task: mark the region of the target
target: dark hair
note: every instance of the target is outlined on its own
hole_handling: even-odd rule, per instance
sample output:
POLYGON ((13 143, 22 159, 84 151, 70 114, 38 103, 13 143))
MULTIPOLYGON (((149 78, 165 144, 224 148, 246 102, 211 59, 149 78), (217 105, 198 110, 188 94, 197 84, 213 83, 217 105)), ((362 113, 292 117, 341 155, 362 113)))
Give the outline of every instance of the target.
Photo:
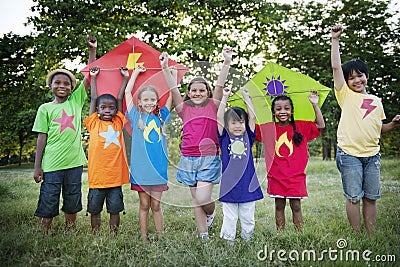
MULTIPOLYGON (((190 91, 190 89, 193 83, 201 83, 205 85, 208 92, 208 97, 211 98, 212 96, 212 92, 211 87, 205 78, 201 77, 195 77, 197 78, 193 78, 188 85, 188 87, 187 91, 190 91)), ((186 93, 184 100, 185 101, 189 100, 190 99, 188 95, 186 93)))
POLYGON ((353 59, 349 61, 348 61, 342 65, 342 69, 345 81, 346 81, 346 85, 347 83, 349 78, 352 73, 355 72, 359 74, 364 73, 368 79, 369 76, 368 69, 367 65, 361 60, 359 59, 353 59))
POLYGON ((113 95, 109 94, 103 94, 99 96, 98 97, 96 100, 96 107, 100 106, 99 105, 101 100, 109 100, 114 101, 116 107, 118 108, 118 104, 117 100, 113 95))
POLYGON ((276 101, 284 100, 282 101, 288 100, 290 103, 292 109, 292 113, 289 121, 293 128, 294 133, 293 138, 295 145, 298 146, 302 142, 303 138, 303 137, 300 133, 296 131, 296 126, 294 118, 294 109, 293 102, 290 97, 289 97, 285 95, 280 95, 276 97, 275 97, 271 105, 272 118, 275 123, 276 119, 274 113, 274 109, 276 101))
POLYGON ((239 121, 244 120, 246 126, 248 125, 249 121, 247 112, 242 108, 238 107, 232 107, 225 112, 224 117, 224 125, 226 129, 230 120, 239 121))

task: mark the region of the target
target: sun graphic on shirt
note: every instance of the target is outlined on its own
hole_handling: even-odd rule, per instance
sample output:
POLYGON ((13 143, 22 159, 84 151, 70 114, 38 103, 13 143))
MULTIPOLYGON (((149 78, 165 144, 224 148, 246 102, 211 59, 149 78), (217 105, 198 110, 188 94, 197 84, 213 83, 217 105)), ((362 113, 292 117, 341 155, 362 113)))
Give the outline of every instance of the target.
POLYGON ((281 82, 281 78, 279 75, 277 79, 276 80, 274 76, 273 75, 271 79, 267 77, 266 78, 267 82, 263 82, 263 83, 266 87, 262 89, 266 91, 266 96, 270 96, 271 99, 276 96, 279 95, 283 94, 287 94, 287 91, 284 90, 289 87, 284 85, 284 84, 286 81, 287 80, 282 80, 281 82))
POLYGON ((229 140, 231 142, 228 148, 230 152, 229 153, 232 157, 233 159, 237 158, 241 159, 242 156, 246 156, 247 147, 243 139, 243 137, 237 137, 229 140))

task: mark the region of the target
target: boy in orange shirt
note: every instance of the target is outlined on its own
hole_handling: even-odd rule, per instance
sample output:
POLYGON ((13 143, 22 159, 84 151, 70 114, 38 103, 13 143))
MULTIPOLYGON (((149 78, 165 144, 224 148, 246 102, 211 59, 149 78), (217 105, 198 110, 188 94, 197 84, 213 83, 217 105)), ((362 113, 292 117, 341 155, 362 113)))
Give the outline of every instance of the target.
POLYGON ((121 68, 120 70, 123 77, 117 100, 113 95, 109 94, 97 95, 96 78, 100 70, 98 67, 90 68, 91 84, 91 99, 89 115, 84 121, 86 127, 90 134, 88 161, 88 181, 89 185, 88 202, 87 210, 91 215, 91 225, 94 233, 99 231, 101 223, 101 213, 105 199, 106 201, 107 212, 110 213, 110 230, 117 233, 120 221, 119 213, 124 210, 124 206, 122 189, 121 185, 129 183, 129 173, 127 164, 122 130, 123 128, 124 116, 122 112, 122 103, 124 91, 127 83, 129 74, 127 68, 121 68))

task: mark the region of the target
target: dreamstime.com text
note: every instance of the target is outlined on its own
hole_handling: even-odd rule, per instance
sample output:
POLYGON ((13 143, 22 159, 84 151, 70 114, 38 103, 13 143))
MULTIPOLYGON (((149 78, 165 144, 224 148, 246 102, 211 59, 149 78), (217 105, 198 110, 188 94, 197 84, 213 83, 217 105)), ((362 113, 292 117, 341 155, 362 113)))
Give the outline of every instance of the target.
POLYGON ((267 245, 263 245, 265 247, 257 252, 257 256, 258 260, 263 261, 280 261, 284 262, 288 261, 292 262, 301 261, 309 261, 313 262, 329 260, 330 261, 357 262, 361 261, 368 262, 396 262, 396 255, 392 254, 380 255, 374 255, 373 251, 367 250, 362 251, 350 249, 347 248, 347 241, 344 239, 338 239, 336 243, 336 248, 329 247, 328 249, 324 249, 320 251, 312 250, 313 249, 307 250, 307 249, 300 251, 296 250, 292 250, 288 251, 283 249, 275 250, 277 249, 269 249, 267 245))

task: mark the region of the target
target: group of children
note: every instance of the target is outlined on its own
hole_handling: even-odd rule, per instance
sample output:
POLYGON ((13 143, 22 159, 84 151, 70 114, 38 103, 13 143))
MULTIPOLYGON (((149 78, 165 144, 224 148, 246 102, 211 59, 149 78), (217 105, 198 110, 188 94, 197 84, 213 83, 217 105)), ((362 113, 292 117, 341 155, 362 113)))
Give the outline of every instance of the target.
MULTIPOLYGON (((190 188, 198 234, 201 239, 208 239, 208 231, 216 215, 216 206, 211 196, 214 184, 220 183, 219 201, 223 203, 223 220, 220 236, 231 243, 235 241, 237 220, 240 216, 242 238, 249 241, 254 231, 255 201, 262 199, 263 195, 255 170, 252 152, 256 134, 256 117, 249 92, 243 87, 241 91, 248 111, 238 107, 226 108, 231 89, 224 87, 232 60, 232 49, 226 46, 223 50, 224 61, 213 91, 205 78, 196 77, 189 83, 187 92, 182 98, 177 81, 177 69, 168 66, 168 53, 160 54, 160 64, 170 90, 169 97, 163 107, 159 107, 159 93, 152 86, 144 86, 138 89, 135 100, 132 93, 136 78, 147 69, 143 67, 135 68, 130 78, 127 68, 121 68, 122 82, 116 99, 112 94, 97 95, 96 77, 102 71, 96 67, 90 69, 91 98, 89 116, 83 120, 90 135, 88 158, 88 178, 89 188, 87 209, 91 216, 91 224, 94 232, 99 231, 104 200, 110 217, 110 230, 117 232, 120 220, 119 215, 125 208, 121 186, 130 182, 132 190, 138 191, 140 204, 139 211, 140 230, 143 240, 147 240, 149 213, 151 208, 156 232, 163 233, 163 216, 160 203, 163 191, 168 190, 168 158, 165 125, 169 120, 172 103, 183 122, 181 157, 178 167, 177 180, 190 188), (129 120, 132 132, 132 146, 129 168, 125 156, 123 131, 125 116, 129 120), (124 95, 126 104, 126 115, 121 112, 124 95)), ((337 164, 342 176, 343 191, 347 199, 346 209, 351 226, 356 231, 360 231, 360 199, 363 201, 363 214, 367 233, 375 228, 376 214, 376 201, 379 197, 379 133, 387 132, 399 124, 400 114, 387 124, 381 124, 385 117, 380 99, 367 93, 365 88, 368 75, 367 67, 361 60, 353 60, 341 66, 338 41, 343 28, 339 25, 332 28, 332 64, 336 96, 342 111, 338 132, 337 164)), ((65 215, 67 230, 75 227, 76 214, 82 209, 81 183, 83 166, 86 162, 81 141, 81 112, 87 96, 89 83, 86 78, 77 89, 74 75, 67 70, 57 69, 47 75, 46 83, 54 91, 54 101, 39 107, 33 130, 38 133, 34 178, 36 182, 41 182, 40 195, 35 216, 39 217, 47 235, 53 218, 58 215, 60 192, 64 199, 62 209, 65 215)), ((308 96, 316 116, 315 122, 295 121, 293 103, 287 95, 277 96, 272 103, 273 120, 271 130, 273 157, 266 157, 268 185, 267 194, 275 200, 276 227, 282 230, 285 226, 285 199, 289 199, 294 224, 297 230, 302 230, 301 199, 307 197, 305 168, 308 160, 307 142, 320 135, 320 130, 326 126, 318 104, 318 93, 312 90, 308 96), (276 144, 282 138, 286 138, 292 146, 280 148, 276 144)), ((95 60, 97 41, 95 37, 88 37, 87 42, 90 48, 89 63, 95 60)), ((263 139, 268 138, 268 133, 263 133, 263 139)))

